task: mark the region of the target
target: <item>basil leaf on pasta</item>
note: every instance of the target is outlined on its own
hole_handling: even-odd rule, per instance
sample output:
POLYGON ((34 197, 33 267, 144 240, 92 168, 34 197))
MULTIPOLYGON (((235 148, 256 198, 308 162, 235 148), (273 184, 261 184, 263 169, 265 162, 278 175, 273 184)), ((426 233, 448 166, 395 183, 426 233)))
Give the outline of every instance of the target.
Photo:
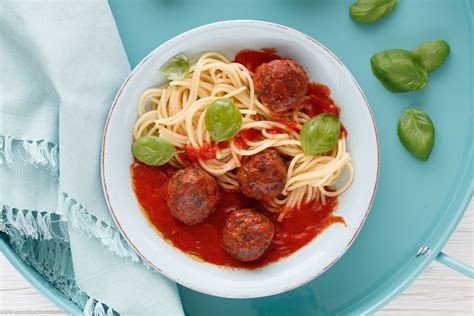
POLYGON ((132 148, 132 152, 136 159, 142 162, 147 165, 154 166, 160 166, 168 162, 174 155, 178 153, 174 146, 167 141, 156 136, 143 136, 138 139, 133 143, 132 148))
POLYGON ((190 70, 190 64, 186 56, 182 54, 180 54, 171 58, 160 68, 160 72, 163 76, 169 80, 180 80, 184 78, 188 74, 190 70))
POLYGON ((329 113, 324 113, 316 116, 304 123, 304 124, 300 133, 300 137, 303 150, 305 154, 313 156, 327 152, 335 148, 339 139, 340 127, 340 121, 337 115, 329 113))
POLYGON ((205 124, 211 138, 218 142, 230 139, 239 132, 242 124, 242 116, 240 111, 232 101, 226 98, 220 98, 210 105, 207 108, 205 116, 205 124))

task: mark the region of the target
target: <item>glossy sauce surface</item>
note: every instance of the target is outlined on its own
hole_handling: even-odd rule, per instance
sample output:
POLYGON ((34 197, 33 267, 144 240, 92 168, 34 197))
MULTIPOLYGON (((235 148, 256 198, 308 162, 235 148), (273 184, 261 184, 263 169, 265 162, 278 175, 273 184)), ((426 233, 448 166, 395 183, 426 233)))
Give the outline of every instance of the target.
POLYGON ((245 66, 250 72, 255 72, 256 68, 262 64, 267 63, 273 60, 282 59, 282 57, 276 54, 276 49, 272 48, 263 48, 259 50, 245 49, 238 52, 235 57, 234 62, 239 63, 245 66))
POLYGON ((185 146, 184 148, 184 152, 179 154, 181 159, 187 160, 193 162, 197 162, 199 159, 206 160, 214 159, 216 156, 216 146, 212 143, 204 143, 203 147, 197 148, 193 147, 190 145, 185 146))
MULTIPOLYGON (((341 110, 335 103, 330 95, 331 93, 329 87, 320 83, 312 82, 308 85, 307 99, 305 104, 303 110, 308 116, 313 117, 320 114, 325 113, 333 113, 339 117, 341 110)), ((347 137, 348 133, 341 121, 340 137, 347 137)))
POLYGON ((235 136, 234 141, 236 147, 240 149, 245 149, 247 146, 247 141, 254 142, 255 142, 264 138, 263 137, 260 131, 260 130, 252 128, 248 128, 242 130, 235 136))
POLYGON ((336 105, 334 101, 330 95, 330 89, 325 85, 318 83, 313 82, 308 85, 307 100, 303 110, 308 116, 312 117, 322 113, 333 113, 339 116, 340 112, 340 108, 336 105))
POLYGON ((254 269, 276 261, 293 253, 308 243, 329 226, 335 223, 344 223, 344 218, 332 215, 333 210, 337 207, 337 198, 330 198, 326 205, 314 204, 305 205, 301 208, 293 211, 281 222, 277 222, 275 214, 265 212, 261 206, 254 200, 244 196, 239 192, 232 192, 221 189, 222 198, 218 209, 203 222, 198 224, 189 226, 176 219, 171 215, 166 203, 167 191, 167 183, 175 169, 168 165, 157 167, 152 167, 136 162, 131 167, 133 187, 138 200, 150 223, 159 231, 163 238, 187 254, 193 255, 204 261, 219 265, 240 268, 254 269), (229 255, 221 246, 221 231, 228 213, 234 210, 249 207, 261 211, 268 216, 275 226, 275 233, 273 241, 262 257, 256 261, 248 263, 240 262, 229 255))
POLYGON ((223 141, 217 145, 213 143, 207 143, 206 141, 202 147, 192 147, 190 144, 180 149, 182 152, 178 154, 181 159, 186 160, 192 162, 196 162, 201 159, 202 160, 210 160, 216 158, 217 151, 229 147, 229 141, 223 141))

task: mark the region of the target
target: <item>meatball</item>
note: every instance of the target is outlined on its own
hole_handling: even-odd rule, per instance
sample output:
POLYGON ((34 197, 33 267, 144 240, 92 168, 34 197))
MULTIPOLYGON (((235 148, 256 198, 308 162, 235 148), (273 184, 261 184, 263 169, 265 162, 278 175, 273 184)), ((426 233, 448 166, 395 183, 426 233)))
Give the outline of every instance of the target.
POLYGON ((231 256, 241 261, 247 262, 255 260, 262 256, 265 251, 269 246, 273 238, 274 232, 274 227, 272 222, 264 215, 252 209, 243 209, 233 211, 227 218, 223 229, 222 242, 224 248, 231 256))
POLYGON ((282 158, 280 157, 275 149, 270 148, 251 156, 244 157, 241 162, 241 166, 237 171, 237 177, 242 193, 247 196, 255 199, 264 201, 269 200, 279 195, 284 189, 286 182, 286 178, 287 168, 282 158))
POLYGON ((292 60, 284 59, 282 60, 276 60, 260 65, 256 70, 254 79, 256 88, 262 102, 268 108, 275 114, 282 115, 297 108, 303 101, 308 89, 308 77, 304 69, 296 62, 292 60))
POLYGON ((196 224, 206 219, 208 215, 215 211, 220 198, 219 189, 215 179, 205 171, 195 168, 190 167, 177 171, 170 179, 167 187, 168 191, 168 197, 167 204, 170 210, 170 214, 184 223, 190 225, 196 224))

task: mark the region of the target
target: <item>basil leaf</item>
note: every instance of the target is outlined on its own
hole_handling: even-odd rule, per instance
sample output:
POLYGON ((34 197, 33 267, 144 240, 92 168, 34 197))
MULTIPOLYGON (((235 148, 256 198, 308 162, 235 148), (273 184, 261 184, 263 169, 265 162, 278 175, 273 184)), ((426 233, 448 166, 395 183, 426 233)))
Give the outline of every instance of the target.
POLYGON ((398 124, 398 133, 400 140, 407 150, 408 150, 417 158, 423 161, 427 161, 433 148, 434 142, 435 131, 433 123, 427 114, 418 109, 412 108, 408 108, 402 115, 398 124))
POLYGON ((373 73, 384 86, 388 89, 395 92, 405 92, 418 90, 424 88, 428 82, 427 72, 425 68, 414 54, 402 49, 391 49, 379 52, 372 57, 370 61, 373 73))
POLYGON ((232 101, 226 98, 220 98, 210 105, 207 108, 205 116, 205 124, 211 138, 218 142, 230 139, 239 132, 242 124, 242 116, 240 111, 232 101))
POLYGON ((305 122, 300 133, 301 145, 306 155, 315 155, 327 152, 336 147, 339 139, 340 127, 340 120, 335 114, 329 113, 324 113, 316 116, 305 122))
POLYGON ((134 142, 132 146, 132 152, 136 159, 142 162, 147 165, 154 166, 160 166, 168 162, 172 157, 178 153, 174 146, 167 141, 156 136, 143 136, 134 142))
POLYGON ((160 68, 160 72, 163 76, 169 80, 180 80, 184 78, 188 74, 190 70, 190 63, 185 55, 180 54, 171 58, 160 68))
POLYGON ((364 23, 372 23, 377 21, 383 17, 387 15, 395 8, 397 4, 397 0, 358 0, 351 6, 350 11, 350 16, 356 21, 364 23))
POLYGON ((433 41, 426 42, 420 45, 411 52, 416 55, 427 70, 429 72, 433 71, 443 64, 450 52, 450 46, 446 41, 442 40, 437 40, 433 41))

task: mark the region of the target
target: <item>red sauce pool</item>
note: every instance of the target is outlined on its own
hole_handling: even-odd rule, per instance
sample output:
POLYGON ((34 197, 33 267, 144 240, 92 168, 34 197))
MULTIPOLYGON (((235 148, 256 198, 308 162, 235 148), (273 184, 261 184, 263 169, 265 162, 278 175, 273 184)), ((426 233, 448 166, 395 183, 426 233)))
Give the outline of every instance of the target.
POLYGON ((262 64, 267 63, 273 60, 282 59, 282 57, 276 54, 276 49, 272 48, 263 48, 259 50, 245 49, 240 51, 236 54, 234 62, 239 63, 245 66, 250 72, 255 72, 256 68, 262 64))
POLYGON ((335 104, 334 100, 330 96, 330 89, 326 86, 320 83, 311 82, 308 86, 307 98, 307 102, 304 107, 304 111, 308 116, 313 117, 319 114, 324 113, 333 113, 339 116, 341 111, 339 107, 335 104))
POLYGON ((264 212, 275 225, 275 234, 272 243, 262 257, 256 261, 248 263, 240 262, 229 255, 221 246, 221 231, 228 212, 241 208, 252 207, 262 211, 262 207, 254 200, 244 196, 239 192, 233 192, 221 190, 222 198, 219 208, 202 223, 189 226, 176 219, 171 215, 166 203, 167 190, 166 189, 168 180, 174 171, 169 165, 153 167, 136 162, 131 167, 133 187, 138 200, 152 225, 158 230, 165 239, 184 252, 197 257, 204 261, 223 266, 252 269, 257 268, 276 261, 293 253, 311 241, 326 228, 335 223, 345 223, 343 218, 331 214, 337 206, 337 198, 329 198, 326 205, 315 204, 307 205, 288 214, 282 222, 277 222, 275 214, 264 212))
MULTIPOLYGON (((308 116, 313 117, 319 114, 324 113, 335 113, 339 118, 341 110, 335 103, 329 94, 331 93, 329 87, 320 83, 312 82, 308 84, 307 102, 304 106, 303 110, 308 116)), ((341 124, 340 137, 347 137, 348 133, 346 129, 342 123, 341 124)))

